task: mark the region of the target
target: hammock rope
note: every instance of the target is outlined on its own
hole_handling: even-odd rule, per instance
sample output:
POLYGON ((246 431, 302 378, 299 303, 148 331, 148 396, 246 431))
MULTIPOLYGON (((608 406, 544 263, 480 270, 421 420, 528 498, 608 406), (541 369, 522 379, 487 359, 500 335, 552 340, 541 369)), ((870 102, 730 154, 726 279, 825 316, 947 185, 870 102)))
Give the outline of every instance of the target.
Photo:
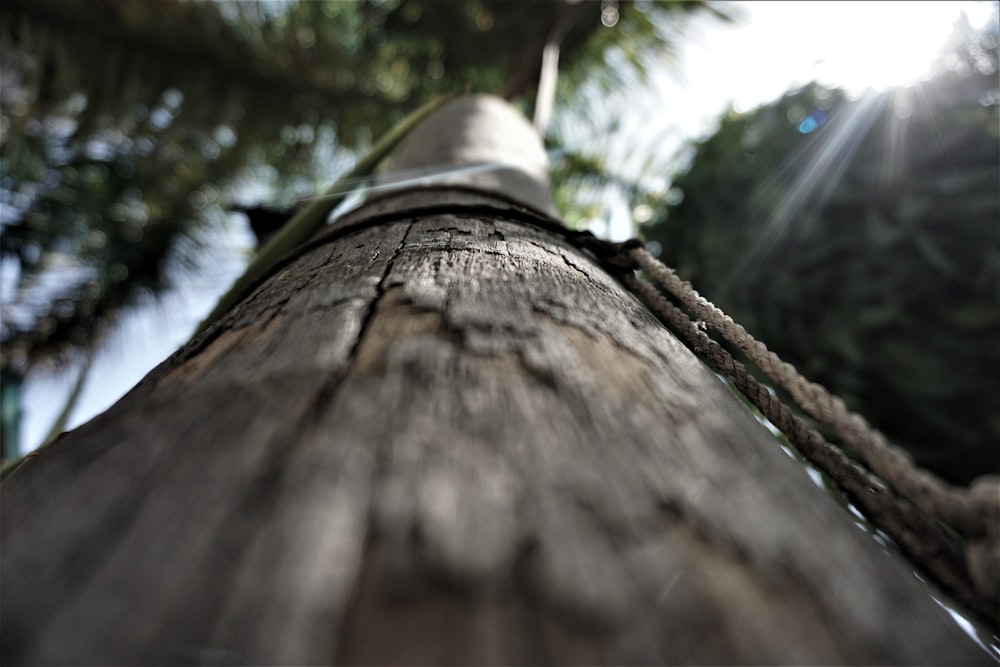
MULTIPOLYGON (((563 235, 574 245, 592 253, 681 337, 699 357, 724 376, 811 462, 852 495, 872 516, 886 519, 884 529, 921 565, 937 577, 959 601, 976 610, 996 621, 1000 604, 1000 476, 982 476, 967 488, 955 488, 916 466, 909 454, 893 445, 862 416, 850 410, 843 400, 806 378, 699 293, 671 269, 651 255, 639 238, 613 244, 589 233, 563 229, 563 235), (847 457, 802 421, 747 372, 746 368, 700 328, 702 324, 713 329, 738 349, 777 386, 785 390, 804 412, 836 433, 863 458, 875 475, 926 513, 929 518, 959 531, 965 538, 964 560, 973 593, 951 565, 942 567, 939 559, 919 556, 927 551, 910 530, 900 529, 898 507, 887 514, 857 490, 858 479, 865 479, 870 490, 879 486, 868 471, 848 461, 847 457), (655 287, 636 278, 635 271, 639 269, 694 314, 697 322, 664 298, 655 287)), ((558 46, 566 27, 558 23, 551 30, 542 59, 533 125, 543 134, 551 110, 558 71, 558 46)), ((938 526, 923 523, 923 535, 936 535, 938 526)))
POLYGON ((674 271, 651 255, 637 238, 618 244, 600 240, 588 233, 570 232, 565 236, 576 245, 591 252, 638 297, 711 368, 723 376, 782 433, 797 451, 844 490, 855 504, 919 566, 932 575, 957 602, 988 619, 997 620, 1000 597, 1000 476, 982 476, 966 488, 952 486, 917 466, 910 457, 823 386, 811 382, 683 280, 674 271), (828 427, 859 453, 869 469, 862 467, 809 426, 750 373, 743 364, 707 334, 710 328, 741 352, 818 423, 828 427), (947 556, 955 550, 955 542, 948 529, 959 532, 966 542, 960 558, 947 556), (663 295, 664 290, 689 312, 685 312, 663 295), (649 280, 641 280, 635 272, 641 271, 649 280))

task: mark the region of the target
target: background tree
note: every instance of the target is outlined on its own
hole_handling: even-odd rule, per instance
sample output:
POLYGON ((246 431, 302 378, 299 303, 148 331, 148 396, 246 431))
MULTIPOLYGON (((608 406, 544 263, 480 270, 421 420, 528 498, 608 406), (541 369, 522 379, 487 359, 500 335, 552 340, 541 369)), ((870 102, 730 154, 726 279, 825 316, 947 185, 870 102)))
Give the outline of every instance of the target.
POLYGON ((467 88, 497 91, 525 106, 537 78, 542 45, 557 24, 562 31, 563 103, 571 104, 574 87, 584 80, 614 80, 604 57, 641 68, 638 54, 669 49, 672 38, 661 27, 707 4, 659 2, 636 7, 630 3, 506 2, 280 2, 146 3, 112 0, 101 3, 11 0, 2 5, 3 127, 0 151, 3 238, 0 259, 5 265, 1 366, 13 387, 28 369, 91 351, 123 308, 148 301, 192 267, 213 262, 205 239, 226 223, 224 209, 258 204, 240 187, 247 176, 270 193, 267 205, 289 208, 350 165, 355 155, 428 96, 467 88))
POLYGON ((727 113, 715 135, 694 146, 690 168, 675 177, 668 204, 642 233, 662 245, 664 260, 773 349, 870 418, 885 433, 912 452, 919 463, 958 483, 1000 469, 995 443, 1000 442, 1000 399, 996 378, 1000 370, 1000 237, 1000 145, 998 141, 997 34, 975 35, 959 29, 937 75, 925 83, 849 101, 842 92, 811 85, 748 114, 727 113))

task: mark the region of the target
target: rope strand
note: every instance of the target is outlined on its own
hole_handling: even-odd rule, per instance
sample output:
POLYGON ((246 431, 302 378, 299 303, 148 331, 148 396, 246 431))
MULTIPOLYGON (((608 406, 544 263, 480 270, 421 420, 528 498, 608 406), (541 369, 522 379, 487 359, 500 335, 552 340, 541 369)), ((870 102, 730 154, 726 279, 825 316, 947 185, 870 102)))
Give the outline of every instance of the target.
POLYGON ((995 619, 996 607, 977 594, 977 588, 968 575, 966 564, 955 543, 934 519, 891 494, 883 481, 850 459, 797 416, 759 381, 739 362, 651 284, 640 280, 633 275, 624 275, 623 280, 631 291, 645 300, 650 306, 712 369, 728 378, 740 393, 776 426, 798 452, 836 483, 876 526, 895 541, 906 555, 938 581, 959 603, 983 617, 995 619))
MULTIPOLYGON (((896 488, 924 509, 974 535, 985 533, 981 516, 970 507, 971 498, 961 490, 946 485, 926 472, 916 468, 908 454, 893 446, 860 415, 849 410, 843 400, 831 394, 823 387, 802 377, 795 367, 781 359, 713 304, 696 292, 690 284, 680 280, 675 272, 654 258, 643 248, 631 248, 629 255, 643 271, 655 279, 694 313, 744 353, 773 381, 788 392, 805 411, 822 423, 840 433, 851 446, 855 447, 875 472, 887 479, 892 479, 896 488)), ((1000 510, 1000 492, 991 501, 1000 510)), ((986 510, 985 506, 974 509, 986 510)))
POLYGON ((937 558, 915 558, 967 606, 995 620, 997 603, 1000 599, 1000 476, 983 476, 966 489, 954 487, 917 467, 907 453, 893 445, 860 415, 851 411, 846 404, 819 384, 810 382, 742 327, 676 275, 674 271, 650 255, 642 243, 634 239, 617 245, 617 253, 603 249, 602 256, 609 268, 618 272, 627 286, 640 297, 711 366, 724 375, 813 463, 850 493, 864 509, 889 521, 890 535, 911 554, 926 550, 917 542, 937 533, 934 524, 908 517, 903 521, 900 508, 889 511, 858 493, 858 466, 848 466, 831 454, 832 446, 806 425, 750 375, 742 365, 651 284, 637 279, 630 270, 638 268, 664 288, 692 313, 747 356, 774 383, 789 393, 805 412, 840 435, 846 443, 855 448, 877 476, 929 516, 958 530, 966 537, 965 558, 966 573, 978 596, 956 578, 954 564, 941 565, 937 558), (900 526, 920 525, 916 535, 900 526))

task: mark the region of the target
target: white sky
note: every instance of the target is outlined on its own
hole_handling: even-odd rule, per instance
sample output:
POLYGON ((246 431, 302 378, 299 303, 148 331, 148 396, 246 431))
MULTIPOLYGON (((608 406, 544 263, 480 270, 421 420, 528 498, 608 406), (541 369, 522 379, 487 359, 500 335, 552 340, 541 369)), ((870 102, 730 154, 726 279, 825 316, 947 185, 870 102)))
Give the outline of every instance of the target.
POLYGON ((787 2, 759 1, 743 3, 749 19, 745 27, 727 31, 726 57, 714 57, 720 47, 704 43, 690 50, 686 65, 693 80, 725 81, 738 110, 746 110, 781 95, 784 90, 814 80, 860 92, 869 87, 877 89, 914 83, 925 76, 933 61, 944 45, 956 18, 964 10, 974 25, 986 25, 993 2, 928 1, 813 1, 787 2))
MULTIPOLYGON (((878 88, 911 83, 924 74, 950 33, 953 22, 964 9, 975 26, 985 25, 995 2, 895 2, 799 1, 733 3, 743 10, 746 20, 731 28, 710 20, 696 23, 682 47, 680 65, 655 78, 653 89, 641 95, 630 94, 622 110, 623 124, 634 123, 648 136, 663 137, 662 142, 626 147, 629 154, 620 156, 625 174, 643 151, 676 151, 685 140, 702 137, 712 131, 716 118, 731 104, 743 111, 774 100, 785 92, 813 80, 859 92, 870 86, 878 88)), ((71 423, 74 427, 104 410, 188 338, 196 324, 210 309, 217 295, 204 284, 187 286, 165 297, 162 306, 149 308, 128 319, 95 363, 71 423)), ((61 374, 31 377, 25 386, 22 446, 34 448, 46 434, 68 393, 77 372, 72 368, 61 374)), ((248 240, 241 236, 232 251, 213 268, 212 285, 220 291, 242 271, 241 248, 248 240)), ((622 239, 632 234, 628 219, 618 214, 612 221, 611 236, 622 239)))

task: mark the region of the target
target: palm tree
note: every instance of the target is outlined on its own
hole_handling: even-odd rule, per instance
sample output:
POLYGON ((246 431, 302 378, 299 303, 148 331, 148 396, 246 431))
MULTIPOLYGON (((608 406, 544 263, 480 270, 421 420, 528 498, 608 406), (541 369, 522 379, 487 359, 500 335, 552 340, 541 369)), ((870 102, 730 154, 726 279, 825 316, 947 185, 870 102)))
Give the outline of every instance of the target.
POLYGON ((157 369, 107 413, 42 450, 3 482, 3 662, 408 663, 969 662, 981 656, 907 570, 868 539, 719 381, 683 347, 551 216, 542 143, 519 113, 495 97, 466 97, 446 106, 408 137, 394 158, 399 169, 422 169, 449 160, 455 170, 443 181, 389 193, 346 215, 278 263, 235 307, 157 369))
MULTIPOLYGON (((250 168, 274 166, 286 207, 308 193, 317 172, 349 167, 354 152, 391 127, 407 108, 441 92, 452 92, 470 85, 521 100, 534 89, 545 39, 558 25, 566 83, 570 88, 587 74, 611 80, 602 56, 618 48, 640 65, 639 55, 670 47, 657 24, 695 10, 717 11, 703 3, 606 4, 557 2, 380 3, 298 2, 139 3, 115 0, 99 4, 58 0, 13 0, 0 7, 5 71, 2 150, 4 219, 0 257, 16 280, 13 297, 4 303, 1 366, 13 389, 29 370, 92 354, 123 310, 150 302, 189 267, 213 261, 197 238, 206 226, 219 225, 231 197, 226 184, 250 168), (602 13, 614 9, 617 29, 603 28, 602 13)), ((17 451, 6 435, 4 451, 17 451)))

